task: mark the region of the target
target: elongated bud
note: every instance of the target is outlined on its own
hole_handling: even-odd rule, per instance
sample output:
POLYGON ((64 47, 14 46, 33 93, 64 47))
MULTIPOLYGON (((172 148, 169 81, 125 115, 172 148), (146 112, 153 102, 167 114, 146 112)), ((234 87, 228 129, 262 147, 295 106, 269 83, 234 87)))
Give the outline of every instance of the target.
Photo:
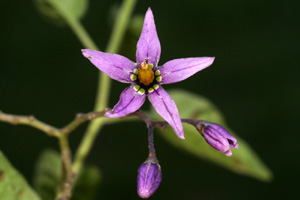
POLYGON ((138 171, 137 182, 137 189, 138 195, 142 198, 146 199, 148 198, 156 191, 160 184, 162 179, 162 175, 161 168, 159 164, 157 159, 154 157, 150 157, 139 167, 138 171))
POLYGON ((235 138, 228 133, 226 129, 219 125, 214 123, 207 123, 206 125, 202 126, 201 127, 199 131, 203 136, 207 142, 209 144, 214 148, 219 151, 223 152, 226 156, 231 156, 232 154, 230 148, 238 148, 238 146, 236 138, 235 138))

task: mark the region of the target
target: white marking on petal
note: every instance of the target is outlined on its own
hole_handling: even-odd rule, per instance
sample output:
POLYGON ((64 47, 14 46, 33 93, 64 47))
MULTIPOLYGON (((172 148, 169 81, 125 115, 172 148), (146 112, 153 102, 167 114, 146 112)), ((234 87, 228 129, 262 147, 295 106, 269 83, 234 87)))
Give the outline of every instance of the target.
POLYGON ((155 73, 156 76, 159 76, 160 74, 160 70, 156 70, 155 73))
POLYGON ((134 69, 133 72, 134 74, 138 75, 139 71, 138 69, 134 69))
POLYGON ((149 88, 148 91, 150 93, 151 93, 155 90, 153 88, 149 88))
POLYGON ((133 81, 137 80, 137 76, 134 74, 133 73, 130 77, 131 80, 133 81))
POLYGON ((138 92, 139 95, 144 95, 145 93, 145 91, 142 87, 138 92))
POLYGON ((136 91, 138 91, 140 88, 140 86, 136 85, 132 88, 136 91))
POLYGON ((159 83, 160 82, 162 81, 162 76, 157 76, 156 79, 159 83))

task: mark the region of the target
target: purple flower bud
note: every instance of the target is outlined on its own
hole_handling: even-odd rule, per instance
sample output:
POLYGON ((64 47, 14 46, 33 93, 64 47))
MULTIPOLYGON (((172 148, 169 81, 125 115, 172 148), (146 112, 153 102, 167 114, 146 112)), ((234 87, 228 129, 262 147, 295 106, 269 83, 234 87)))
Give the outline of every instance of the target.
POLYGON ((207 142, 209 144, 214 148, 219 151, 223 152, 226 156, 231 156, 232 154, 230 147, 233 148, 238 148, 237 140, 232 136, 228 133, 226 129, 219 125, 214 123, 210 123, 200 128, 200 132, 203 136, 207 142))
POLYGON ((138 195, 142 198, 146 199, 150 197, 157 189, 159 186, 161 182, 162 178, 161 168, 156 158, 150 157, 139 167, 137 179, 137 189, 138 195))

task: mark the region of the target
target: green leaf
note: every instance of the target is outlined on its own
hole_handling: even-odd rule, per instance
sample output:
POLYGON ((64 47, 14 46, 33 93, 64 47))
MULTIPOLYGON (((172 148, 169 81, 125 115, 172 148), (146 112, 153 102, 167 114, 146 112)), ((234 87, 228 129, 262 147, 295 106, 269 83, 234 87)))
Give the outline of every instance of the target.
POLYGON ((64 24, 64 20, 62 19, 66 19, 66 15, 68 19, 78 20, 83 17, 87 10, 88 6, 88 0, 35 0, 36 2, 37 7, 42 14, 49 19, 59 24, 64 24))
MULTIPOLYGON (((60 154, 55 151, 51 150, 45 150, 41 155, 37 163, 36 167, 36 171, 34 181, 34 186, 42 198, 44 200, 53 200, 55 197, 57 188, 60 184, 61 180, 61 172, 62 166, 61 161, 60 154)), ((98 168, 94 166, 84 166, 79 176, 75 187, 73 191, 72 200, 81 200, 79 199, 91 200, 95 198, 99 185, 101 176, 100 172, 98 168)))
POLYGON ((39 194, 42 198, 44 200, 52 200, 55 198, 57 187, 59 186, 61 177, 61 172, 62 166, 60 156, 56 151, 50 150, 45 150, 40 156, 37 162, 35 170, 35 174, 33 183, 34 187, 39 194))
POLYGON ((0 152, 0 199, 11 200, 39 200, 40 198, 35 192, 28 184, 27 182, 21 174, 16 170, 14 168, 9 162, 2 152, 1 150, 0 152))
POLYGON ((72 196, 72 200, 83 200, 81 199, 87 200, 91 200, 95 199, 96 196, 99 189, 100 182, 101 178, 101 174, 99 169, 95 166, 85 166, 79 176, 74 192, 72 196))
MULTIPOLYGON (((253 177, 263 181, 268 181, 272 179, 272 173, 259 158, 249 145, 228 128, 221 113, 210 101, 205 98, 185 91, 178 90, 174 90, 169 93, 176 103, 180 113, 181 118, 189 118, 205 120, 211 122, 217 123, 223 126, 237 139, 239 147, 238 149, 232 149, 233 156, 229 157, 225 156, 224 154, 214 149, 209 145, 206 142, 193 125, 183 124, 185 133, 185 140, 179 139, 171 128, 169 127, 163 130, 161 135, 169 142, 179 149, 182 149, 202 159, 210 161, 237 173, 253 177)), ((150 116, 151 115, 153 119, 159 120, 161 119, 152 108, 150 116)))

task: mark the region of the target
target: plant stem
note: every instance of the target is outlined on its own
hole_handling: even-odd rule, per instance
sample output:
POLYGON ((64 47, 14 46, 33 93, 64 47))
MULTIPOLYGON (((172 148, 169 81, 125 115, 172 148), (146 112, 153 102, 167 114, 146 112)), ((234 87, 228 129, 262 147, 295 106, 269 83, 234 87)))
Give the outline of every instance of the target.
POLYGON ((0 111, 0 121, 6 122, 10 123, 14 125, 22 124, 26 125, 31 126, 40 130, 46 133, 47 135, 52 136, 59 138, 61 134, 61 131, 57 128, 40 121, 33 116, 24 116, 8 114, 4 113, 0 111))
MULTIPOLYGON (((111 53, 117 53, 119 50, 126 31, 128 25, 130 20, 131 14, 133 11, 134 6, 136 2, 136 0, 124 0, 124 1, 117 16, 111 36, 107 47, 106 52, 111 53)), ((108 99, 110 90, 111 82, 109 77, 103 73, 100 73, 99 81, 98 86, 98 92, 96 100, 95 109, 93 110, 98 111, 102 110, 108 106, 108 99)))
MULTIPOLYGON (((119 49, 131 16, 136 0, 124 0, 116 20, 111 37, 108 43, 107 52, 112 53, 116 53, 119 49)), ((75 180, 71 182, 76 181, 76 178, 80 171, 83 164, 84 160, 89 152, 96 137, 98 133, 106 121, 103 117, 92 121, 89 125, 85 134, 79 146, 75 155, 74 160, 72 167, 72 171, 74 175, 75 180)), ((74 17, 70 11, 59 2, 59 0, 53 0, 49 1, 53 6, 61 15, 72 29, 81 42, 85 48, 96 50, 99 50, 84 28, 80 23, 79 20, 74 17)), ((110 78, 106 75, 100 71, 99 75, 98 88, 96 97, 96 101, 94 111, 98 111, 102 110, 108 106, 108 102, 110 91, 111 82, 110 78)), ((67 136, 63 136, 59 138, 60 140, 60 144, 63 156, 64 156, 63 150, 67 141, 67 136)), ((69 127, 72 129, 74 123, 69 127)), ((65 128, 66 132, 69 131, 65 128)))
MULTIPOLYGON (((113 29, 113 32, 109 41, 107 49, 107 52, 112 53, 116 53, 119 49, 123 38, 133 10, 136 0, 124 0, 124 1, 117 17, 116 22, 113 29)), ((77 152, 76 152, 72 169, 74 173, 78 174, 80 171, 85 158, 89 152, 96 137, 106 120, 102 118, 94 120, 90 123, 79 147, 77 152)), ((102 110, 108 106, 108 101, 110 90, 111 82, 109 77, 103 73, 100 73, 99 78, 97 95, 94 110, 98 111, 102 110)))
POLYGON ((48 3, 52 5, 59 13, 70 27, 76 35, 85 48, 97 50, 99 50, 87 32, 77 18, 73 16, 69 10, 69 8, 67 8, 60 2, 59 1, 61 0, 49 0, 48 3))
POLYGON ((153 138, 153 127, 151 124, 148 128, 148 139, 149 153, 149 157, 156 157, 154 145, 153 138))
POLYGON ((61 151, 61 156, 63 164, 63 176, 62 180, 64 180, 61 184, 60 190, 58 194, 57 199, 69 199, 71 196, 71 192, 73 184, 72 162, 71 154, 68 142, 68 138, 66 134, 61 134, 59 138, 59 140, 61 151))

